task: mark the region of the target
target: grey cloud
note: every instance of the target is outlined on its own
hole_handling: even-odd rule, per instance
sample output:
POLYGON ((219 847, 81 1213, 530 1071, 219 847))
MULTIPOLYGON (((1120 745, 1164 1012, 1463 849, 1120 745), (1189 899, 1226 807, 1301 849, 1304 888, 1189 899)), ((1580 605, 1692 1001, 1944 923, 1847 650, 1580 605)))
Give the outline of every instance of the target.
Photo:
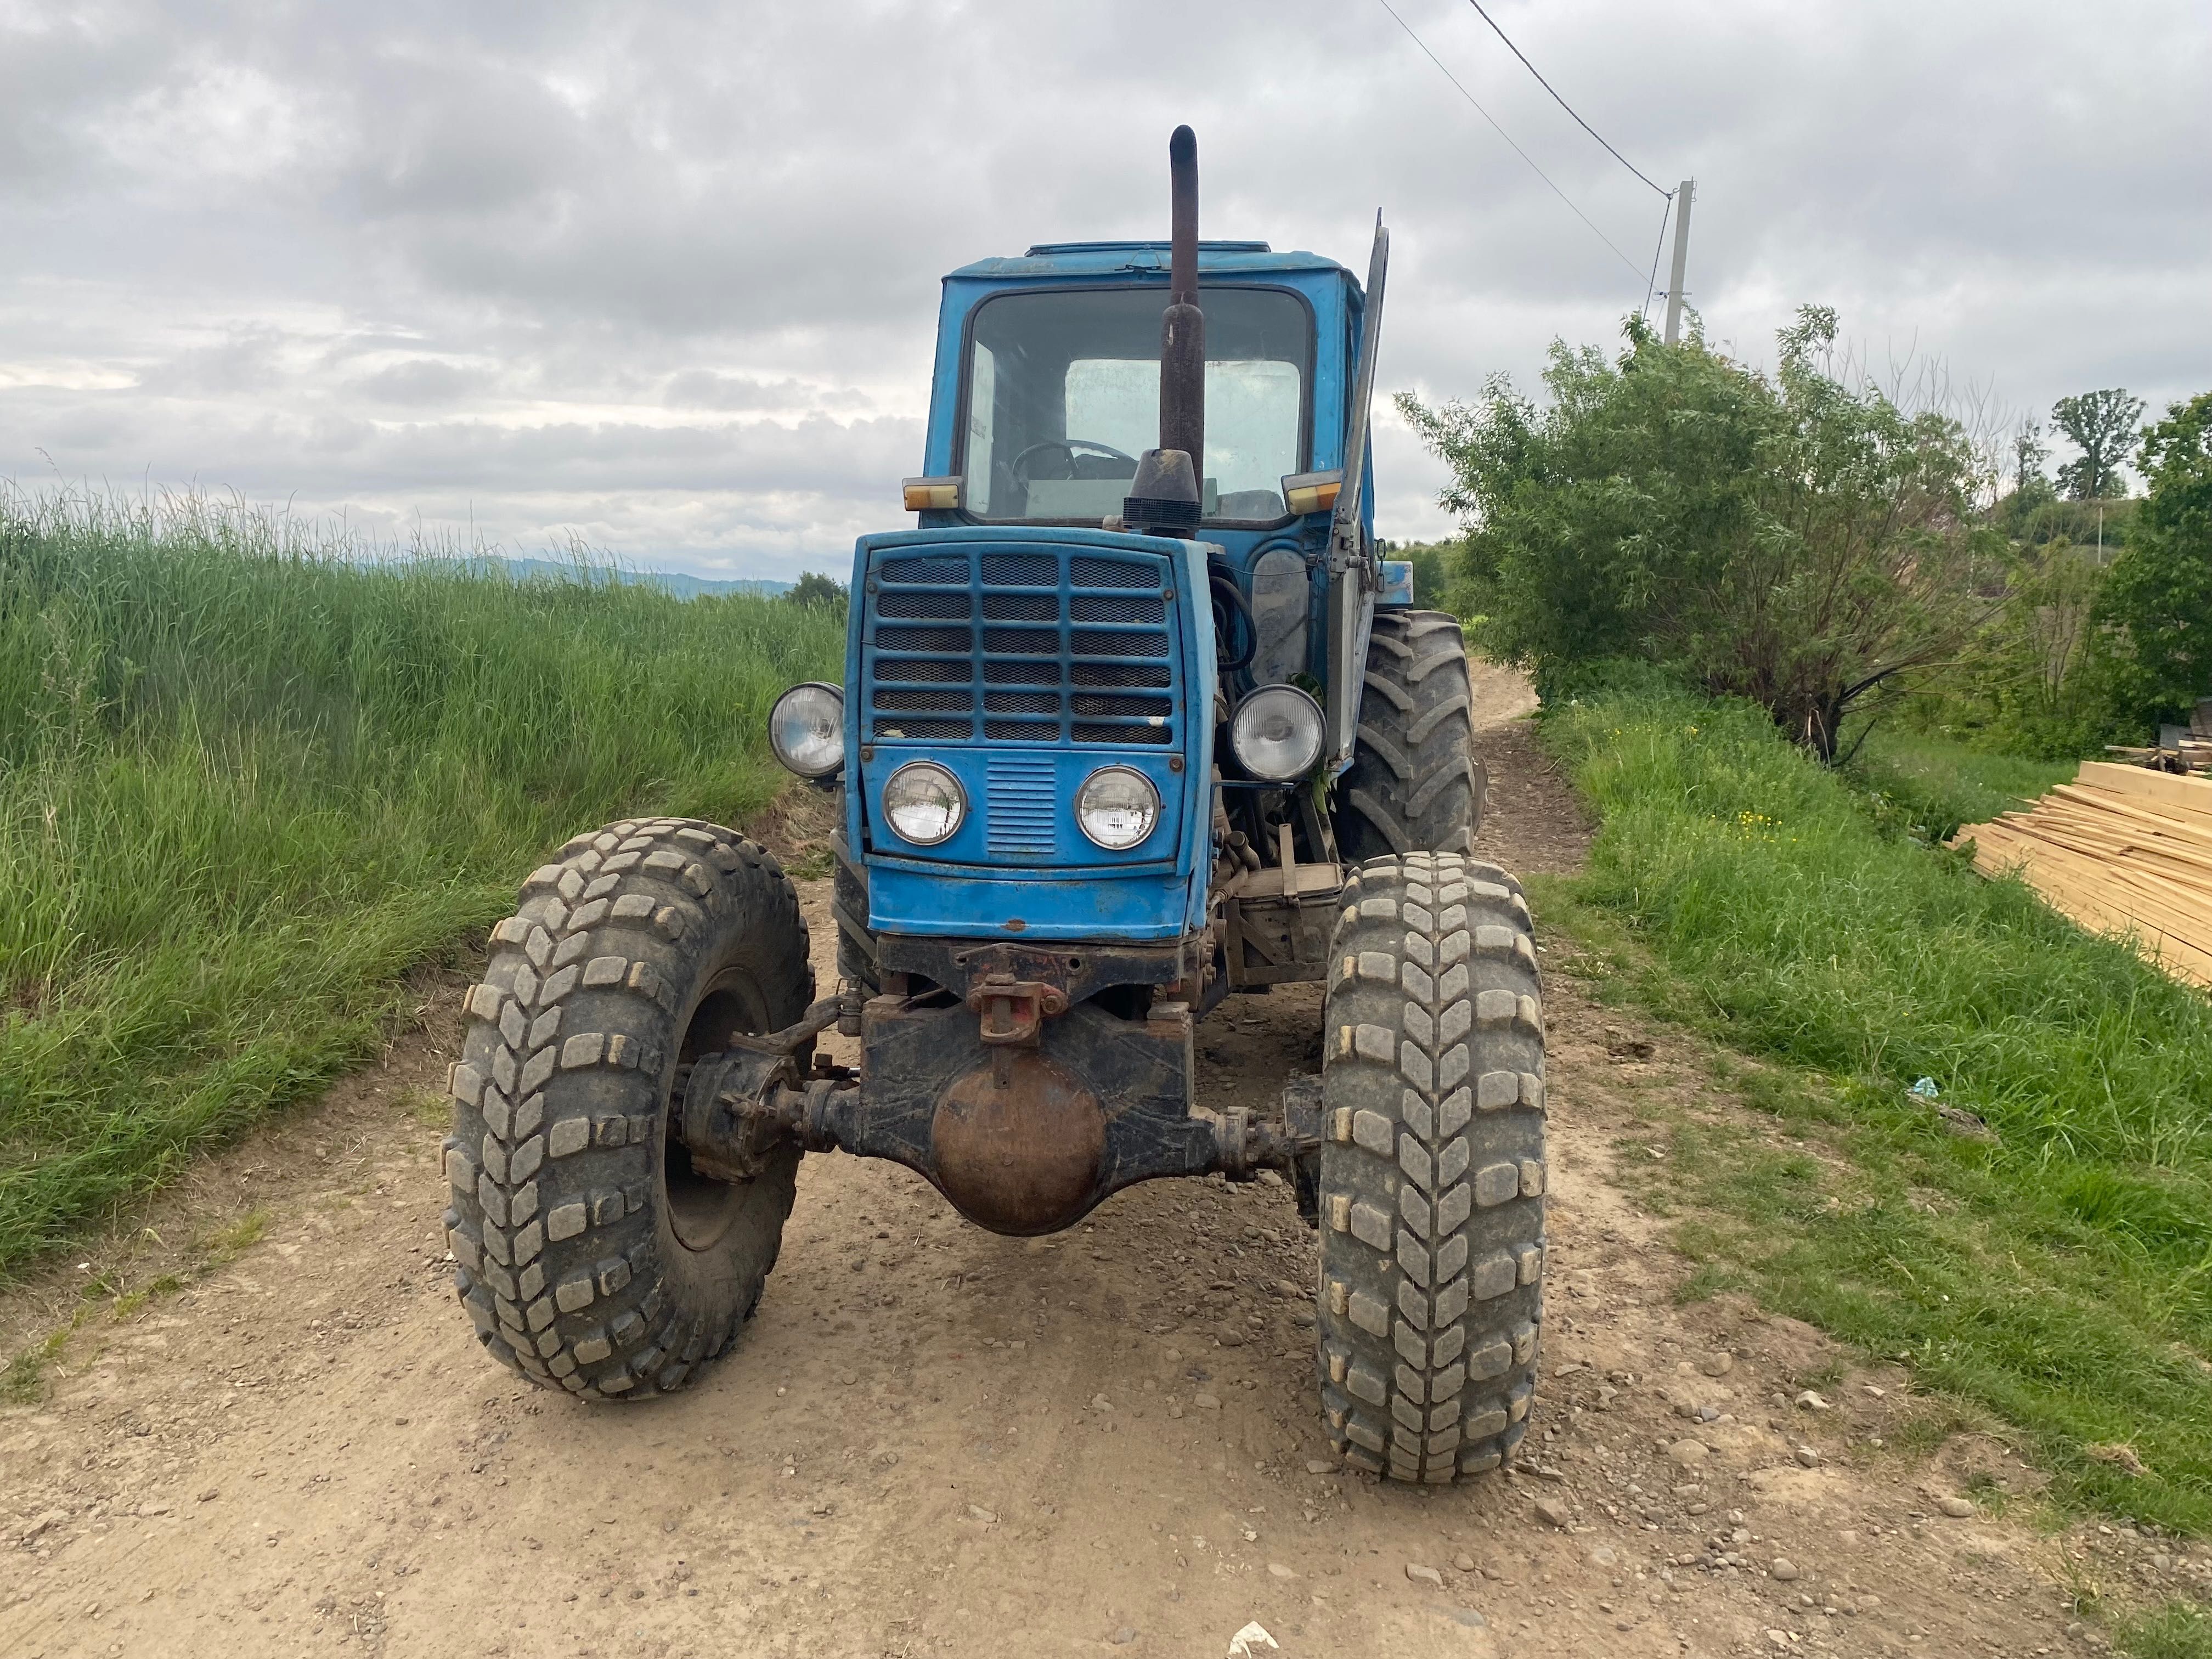
MULTIPOLYGON (((405 0, 375 8, 240 9, 203 0, 20 0, 0 27, 0 474, 42 476, 42 447, 71 475, 201 480, 390 526, 443 522, 521 545, 572 529, 652 558, 841 568, 854 532, 902 524, 889 490, 918 460, 939 274, 1036 240, 1162 234, 1165 131, 1188 118, 1201 133, 1206 228, 1363 261, 1375 207, 1387 210, 1396 246, 1382 384, 1469 397, 1498 369, 1531 381, 1553 336, 1608 343, 1643 300, 1661 203, 1574 128, 1459 0, 1395 0, 1431 47, 1628 257, 1626 269, 1487 127, 1377 6, 1319 0, 1204 9, 1163 0, 1054 8, 1020 0, 793 6, 665 0, 477 9, 405 0)), ((2212 78, 2212 20, 2196 0, 2153 0, 2086 17, 2054 0, 1932 7, 1918 0, 1560 8, 1507 2, 1499 19, 1579 107, 1662 182, 1698 177, 1691 289, 1711 335, 1759 359, 1796 303, 1827 301, 1872 354, 1916 349, 2027 411, 2083 386, 2126 383, 2158 403, 2212 383, 2201 297, 2212 276, 2199 88, 2212 78)), ((1387 414, 1376 431, 1385 533, 1434 533, 1437 465, 1387 414)))

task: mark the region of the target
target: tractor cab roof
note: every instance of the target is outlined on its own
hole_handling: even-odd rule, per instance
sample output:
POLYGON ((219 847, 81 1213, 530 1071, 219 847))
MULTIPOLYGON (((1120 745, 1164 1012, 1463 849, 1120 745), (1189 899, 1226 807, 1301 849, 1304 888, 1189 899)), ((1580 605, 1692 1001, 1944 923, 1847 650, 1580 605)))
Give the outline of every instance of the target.
MULTIPOLYGON (((946 280, 971 279, 998 281, 1019 278, 1099 276, 1122 274, 1167 276, 1171 251, 1167 241, 1109 240, 1089 242, 1048 243, 1031 246, 1022 256, 984 258, 951 272, 946 280)), ((1327 271, 1350 274, 1338 262, 1304 251, 1275 252, 1263 240, 1214 240, 1198 243, 1200 273, 1213 276, 1327 271)))

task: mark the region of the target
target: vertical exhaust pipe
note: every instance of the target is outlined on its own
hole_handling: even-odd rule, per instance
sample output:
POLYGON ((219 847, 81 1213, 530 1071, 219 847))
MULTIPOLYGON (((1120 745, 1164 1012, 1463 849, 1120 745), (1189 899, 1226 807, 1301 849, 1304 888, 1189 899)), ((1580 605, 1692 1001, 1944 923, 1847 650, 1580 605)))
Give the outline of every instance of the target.
POLYGON ((1170 137, 1171 222, 1170 304, 1162 314, 1158 447, 1142 456, 1122 511, 1129 529, 1181 536, 1197 526, 1202 515, 1205 378, 1204 325, 1198 301, 1197 173, 1196 141, 1192 129, 1183 125, 1170 137))
POLYGON ((1162 325, 1159 448, 1183 450, 1190 458, 1194 477, 1202 481, 1204 471, 1205 383, 1204 319, 1199 305, 1197 146, 1194 131, 1185 125, 1176 129, 1170 143, 1171 194, 1170 294, 1162 325))

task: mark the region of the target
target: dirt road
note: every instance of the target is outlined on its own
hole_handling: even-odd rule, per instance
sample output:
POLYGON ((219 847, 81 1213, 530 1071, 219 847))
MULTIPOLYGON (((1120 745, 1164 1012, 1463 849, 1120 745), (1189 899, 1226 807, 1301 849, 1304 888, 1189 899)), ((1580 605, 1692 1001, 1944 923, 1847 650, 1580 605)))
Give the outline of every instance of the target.
MULTIPOLYGON (((1218 1658, 1250 1621, 1292 1656, 2072 1653, 2045 1540, 1940 1505, 1976 1468, 2024 1491, 2033 1479, 1991 1442, 1953 1440, 1934 1462, 1869 1446, 1916 1408, 1901 1372, 1820 1376, 1827 1410, 1791 1403, 1832 1358, 1812 1332, 1722 1299, 1674 1305, 1685 1267, 1607 1177, 1616 1158, 1640 1158, 1638 1103, 1652 1090, 1705 1088, 1690 1055, 1641 1055, 1638 1032, 1552 974, 1553 1247, 1544 1374, 1522 1471, 1441 1492, 1385 1486, 1332 1468, 1316 1413, 1307 1299, 1313 1246, 1282 1184, 1163 1183, 1125 1192, 1060 1238, 1008 1242, 963 1224, 906 1171, 827 1156, 807 1159, 780 1268, 737 1351, 685 1396, 594 1409, 519 1387, 480 1352, 447 1283, 437 1124, 418 1092, 436 1086, 453 1047, 450 991, 379 1067, 203 1167, 148 1222, 0 1306, 0 1353, 66 1321, 94 1272, 143 1287, 172 1264, 183 1285, 94 1310, 62 1350, 41 1402, 0 1410, 0 1533, 13 1553, 0 1595, 0 1654, 249 1656, 1032 1656, 1091 1651, 1218 1658), (235 1257, 209 1268, 185 1236, 235 1257)), ((1519 684, 1493 674, 1480 687, 1493 787, 1484 850, 1523 871, 1571 868, 1583 841, 1572 802, 1529 742, 1519 684)), ((1259 1105, 1318 1060, 1318 992, 1234 1000, 1202 1032, 1205 1090, 1259 1105)), ((832 939, 823 881, 806 897, 825 981, 832 939)))

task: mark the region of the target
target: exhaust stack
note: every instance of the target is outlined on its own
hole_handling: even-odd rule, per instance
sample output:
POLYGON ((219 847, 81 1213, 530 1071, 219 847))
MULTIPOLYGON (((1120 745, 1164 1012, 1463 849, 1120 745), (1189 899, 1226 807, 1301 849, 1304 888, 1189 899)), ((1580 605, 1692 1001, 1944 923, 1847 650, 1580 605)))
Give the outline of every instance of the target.
POLYGON ((1129 529, 1179 536, 1196 527, 1202 515, 1205 380, 1204 323, 1198 301, 1197 166, 1195 134, 1187 125, 1176 129, 1170 143, 1171 191, 1170 293, 1161 325, 1159 446, 1142 456, 1123 507, 1123 519, 1129 529))

